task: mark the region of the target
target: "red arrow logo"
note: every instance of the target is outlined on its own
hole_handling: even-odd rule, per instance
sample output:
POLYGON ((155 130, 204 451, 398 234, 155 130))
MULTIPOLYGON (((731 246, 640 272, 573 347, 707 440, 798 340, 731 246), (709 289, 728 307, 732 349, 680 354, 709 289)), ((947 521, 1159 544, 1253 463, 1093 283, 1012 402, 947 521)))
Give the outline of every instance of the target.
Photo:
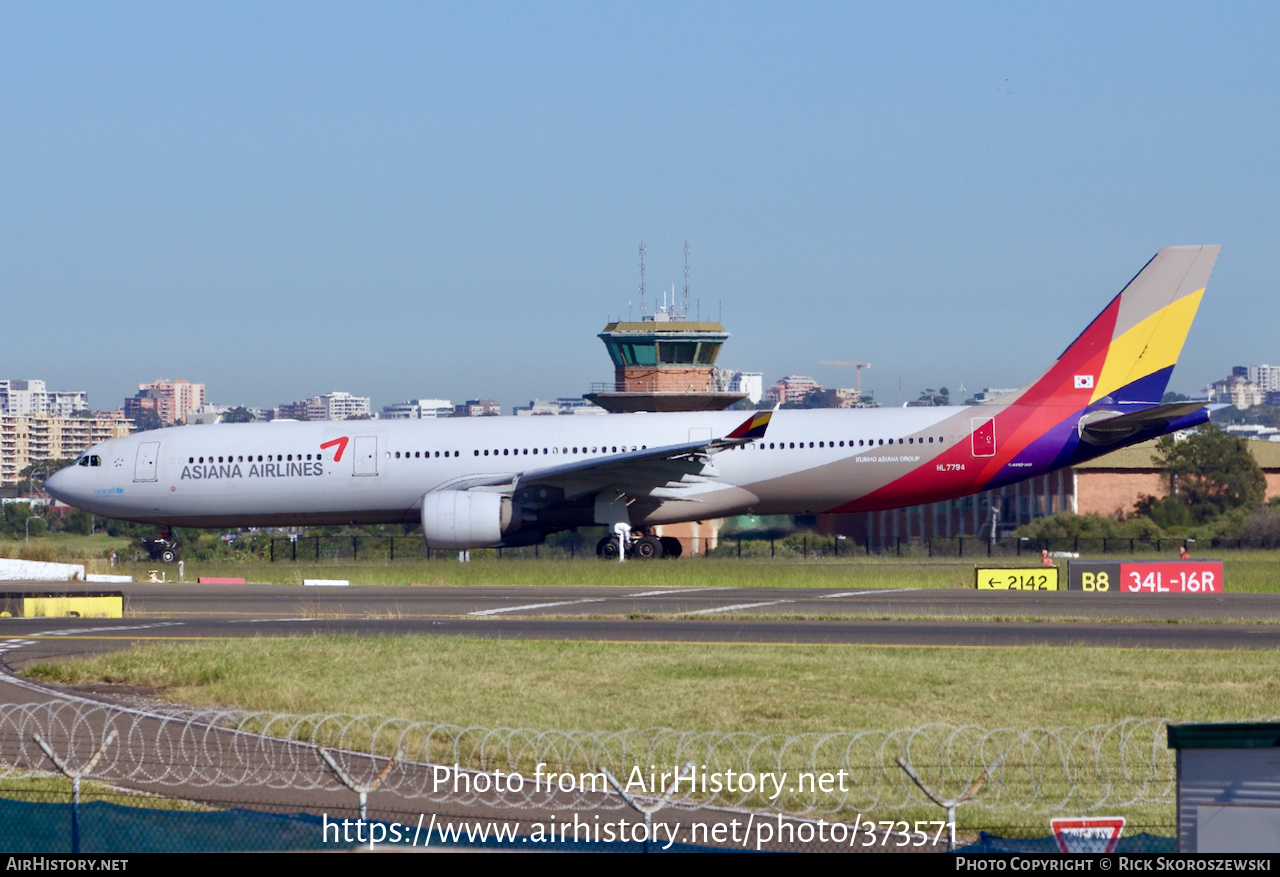
POLYGON ((334 462, 340 462, 343 454, 349 442, 349 437, 344 436, 339 438, 329 441, 320 445, 320 449, 322 450, 337 446, 337 449, 334 455, 334 462))

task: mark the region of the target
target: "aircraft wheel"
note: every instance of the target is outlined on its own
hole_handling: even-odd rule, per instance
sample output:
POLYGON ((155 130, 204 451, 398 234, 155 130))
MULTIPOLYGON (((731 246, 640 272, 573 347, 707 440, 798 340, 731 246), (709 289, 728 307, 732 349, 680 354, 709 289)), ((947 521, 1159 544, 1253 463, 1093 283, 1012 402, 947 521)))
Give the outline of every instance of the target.
POLYGON ((164 549, 160 554, 160 560, 165 563, 175 563, 178 559, 178 552, 174 549, 170 548, 168 549, 164 549))
POLYGON ((614 537, 604 537, 597 545, 597 556, 606 560, 617 560, 619 552, 618 540, 614 537))
POLYGON ((682 545, 677 537, 663 536, 660 540, 663 551, 663 557, 668 558, 678 558, 682 556, 682 545))
POLYGON ((637 557, 643 559, 653 559, 663 557, 663 547, 662 543, 658 538, 651 536, 646 536, 637 541, 632 550, 633 554, 637 557))

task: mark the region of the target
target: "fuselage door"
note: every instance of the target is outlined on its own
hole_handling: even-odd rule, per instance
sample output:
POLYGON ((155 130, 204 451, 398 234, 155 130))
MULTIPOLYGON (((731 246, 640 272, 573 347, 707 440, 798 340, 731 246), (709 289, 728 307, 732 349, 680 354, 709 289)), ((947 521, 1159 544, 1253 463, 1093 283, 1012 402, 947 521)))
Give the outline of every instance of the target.
POLYGON ((979 458, 996 456, 996 442, 994 418, 971 418, 972 432, 971 436, 972 448, 972 457, 979 458))
POLYGON ((354 439, 353 476, 376 476, 378 472, 378 442, 376 436, 356 436, 354 439))
POLYGON ((140 444, 136 456, 134 482, 153 482, 157 480, 157 464, 160 442, 146 442, 140 444))

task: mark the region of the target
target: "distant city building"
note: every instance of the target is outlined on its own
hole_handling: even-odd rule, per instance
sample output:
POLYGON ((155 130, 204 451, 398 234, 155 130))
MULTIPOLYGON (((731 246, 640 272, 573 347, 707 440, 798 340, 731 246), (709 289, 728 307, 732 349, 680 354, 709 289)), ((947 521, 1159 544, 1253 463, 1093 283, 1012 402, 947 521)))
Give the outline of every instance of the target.
POLYGON ((220 423, 226 422, 228 414, 242 408, 257 422, 266 422, 275 419, 276 415, 275 409, 265 408, 256 408, 244 406, 206 404, 197 411, 188 413, 187 425, 220 423))
POLYGON ((1256 384, 1265 393, 1280 392, 1280 367, 1262 364, 1247 367, 1245 375, 1248 381, 1256 384))
POLYGON ((65 418, 45 413, 25 415, 0 415, 0 484, 19 485, 22 470, 33 464, 73 458, 95 444, 131 434, 133 424, 124 418, 103 418, 87 417, 65 418))
POLYGON ((773 404, 782 405, 801 402, 810 392, 821 391, 825 388, 811 377, 798 375, 790 375, 776 382, 766 393, 766 399, 773 404))
POLYGON ((0 380, 0 414, 16 415, 49 414, 59 417, 68 417, 88 411, 87 393, 83 391, 47 391, 44 380, 0 380))
POLYGON ((570 415, 595 415, 608 413, 605 409, 582 398, 561 397, 553 401, 532 399, 528 406, 517 406, 513 408, 513 414, 517 416, 570 415))
POLYGON ((369 397, 357 397, 342 391, 335 391, 329 394, 314 396, 307 400, 281 404, 276 410, 276 418, 283 419, 310 421, 333 421, 355 419, 368 419, 371 415, 371 405, 369 397))
POLYGON ((293 420, 303 421, 308 420, 308 403, 304 401, 298 402, 283 403, 276 408, 276 415, 277 419, 293 420))
POLYGON ((145 412, 154 412, 162 425, 169 426, 186 422, 187 414, 200 409, 205 405, 205 385, 184 380, 171 381, 166 378, 150 383, 139 384, 139 391, 134 397, 125 400, 124 410, 128 418, 137 421, 145 416, 145 412))
POLYGON ((1225 432, 1247 439, 1255 439, 1276 442, 1280 442, 1280 429, 1256 424, 1229 424, 1222 428, 1225 432))
POLYGON ((764 396, 762 373, 737 371, 730 369, 717 367, 713 370, 712 387, 713 391, 737 394, 745 394, 747 401, 756 406, 764 396))
MULTIPOLYGON (((1204 389, 1208 402, 1229 404, 1240 410, 1245 410, 1251 407, 1266 404, 1267 395, 1263 388, 1249 377, 1250 369, 1243 366, 1235 366, 1230 377, 1214 382, 1204 389)), ((1271 375, 1260 370, 1272 368, 1268 366, 1261 366, 1257 374, 1266 380, 1271 381, 1271 375)))
POLYGON ((489 399, 481 399, 479 400, 469 400, 459 405, 455 406, 453 416, 459 417, 497 416, 501 414, 501 408, 496 401, 489 399))
POLYGON ((872 399, 870 391, 859 392, 856 388, 837 388, 834 392, 838 408, 859 408, 880 407, 872 399))
POLYGON ((452 416, 455 407, 451 401, 442 399, 414 399, 388 406, 384 406, 382 410, 382 418, 395 420, 406 419, 431 419, 452 416))
POLYGON ((343 391, 335 391, 318 398, 323 399, 325 415, 324 420, 346 420, 360 418, 369 418, 371 414, 371 403, 369 397, 357 397, 343 391))
POLYGON ((991 404, 1003 397, 1016 392, 1020 388, 985 388, 964 401, 966 405, 978 405, 991 404))
POLYGON ((231 406, 224 406, 205 404, 199 410, 188 412, 186 420, 187 425, 211 424, 220 422, 222 417, 227 411, 231 410, 231 406))

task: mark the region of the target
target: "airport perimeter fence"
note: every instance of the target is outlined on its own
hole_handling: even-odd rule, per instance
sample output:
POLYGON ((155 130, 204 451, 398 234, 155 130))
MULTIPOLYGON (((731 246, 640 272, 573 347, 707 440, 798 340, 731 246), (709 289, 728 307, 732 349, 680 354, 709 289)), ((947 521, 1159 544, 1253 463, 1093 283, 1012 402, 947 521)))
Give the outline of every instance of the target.
MULTIPOLYGON (((863 557, 936 558, 1025 558, 1027 562, 1038 562, 1044 550, 1053 555, 1162 555, 1177 557, 1182 547, 1201 555, 1208 551, 1280 550, 1280 541, 1235 539, 1190 540, 1174 538, 1074 537, 1055 539, 1004 538, 994 541, 978 537, 897 537, 881 540, 793 534, 784 536, 728 535, 714 538, 694 537, 683 539, 687 556, 699 558, 778 559, 833 559, 863 557)), ((273 562, 364 561, 392 562, 414 560, 459 561, 460 551, 428 549, 420 536, 330 536, 300 534, 255 537, 241 541, 240 553, 273 562)), ((468 559, 549 560, 597 559, 594 543, 565 543, 496 549, 474 549, 467 553, 468 559)))
POLYGON ((943 851, 950 846, 952 817, 958 844, 1043 846, 1052 816, 1125 815, 1129 850, 1171 851, 1173 842, 1174 763, 1164 719, 1139 719, 1081 728, 995 729, 935 724, 900 730, 790 736, 646 729, 600 732, 465 727, 372 716, 290 715, 220 711, 151 712, 78 702, 0 706, 0 848, 17 852, 91 851, 336 849, 378 840, 405 845, 503 844, 525 849, 550 849, 558 826, 568 849, 654 849, 672 839, 672 848, 781 849, 898 852, 943 851), (936 802, 967 797, 951 814, 936 802), (625 825, 609 839, 600 827, 625 825), (640 842, 639 828, 656 833, 640 842))

